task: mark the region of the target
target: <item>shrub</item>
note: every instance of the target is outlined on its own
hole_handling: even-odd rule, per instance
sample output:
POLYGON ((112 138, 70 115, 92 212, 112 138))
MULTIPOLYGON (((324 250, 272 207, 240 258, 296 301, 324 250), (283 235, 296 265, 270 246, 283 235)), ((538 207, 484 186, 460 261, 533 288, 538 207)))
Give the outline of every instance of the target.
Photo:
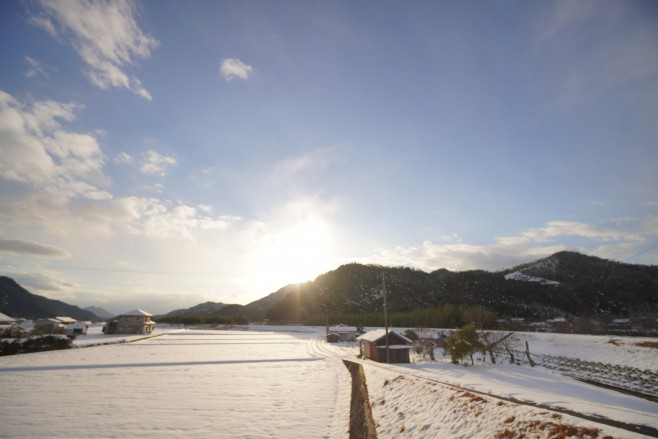
POLYGON ((474 324, 470 323, 455 331, 448 339, 447 344, 447 349, 451 356, 452 361, 455 365, 462 361, 465 357, 469 357, 473 366, 473 354, 484 347, 480 341, 474 324))

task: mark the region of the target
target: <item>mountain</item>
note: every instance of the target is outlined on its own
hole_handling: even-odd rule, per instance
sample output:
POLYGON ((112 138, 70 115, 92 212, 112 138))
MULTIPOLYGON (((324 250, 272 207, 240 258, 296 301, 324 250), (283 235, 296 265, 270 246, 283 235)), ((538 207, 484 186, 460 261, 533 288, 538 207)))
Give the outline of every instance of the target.
POLYGON ((217 313, 226 307, 231 305, 224 304, 220 302, 212 302, 208 302, 202 303, 187 309, 177 309, 166 314, 164 317, 171 317, 179 315, 189 314, 200 315, 212 315, 217 313))
POLYGON ((265 297, 245 305, 235 304, 224 304, 220 302, 206 302, 187 309, 178 309, 170 312, 162 317, 173 317, 181 315, 223 316, 238 316, 245 317, 251 321, 259 321, 264 319, 267 312, 274 304, 285 297, 297 287, 294 285, 288 285, 265 297))
POLYGON ((43 296, 33 294, 22 287, 12 279, 4 276, 0 276, 0 308, 1 312, 15 318, 38 319, 59 316, 67 316, 79 320, 88 320, 97 321, 101 319, 93 313, 75 306, 57 300, 49 299, 43 296))
POLYGON ((103 308, 94 306, 89 306, 84 308, 84 310, 91 312, 102 319, 108 319, 114 317, 116 314, 111 313, 103 308))
POLYGON ((347 264, 320 276, 313 281, 298 285, 269 309, 265 316, 273 322, 304 322, 328 312, 335 314, 359 314, 379 312, 383 309, 382 275, 385 274, 388 297, 388 309, 391 313, 441 307, 446 305, 486 309, 500 316, 524 317, 530 319, 544 319, 559 316, 627 316, 655 311, 658 306, 658 267, 626 264, 571 252, 559 252, 549 257, 498 272, 475 270, 456 272, 442 269, 429 273, 408 268, 355 264, 347 264))

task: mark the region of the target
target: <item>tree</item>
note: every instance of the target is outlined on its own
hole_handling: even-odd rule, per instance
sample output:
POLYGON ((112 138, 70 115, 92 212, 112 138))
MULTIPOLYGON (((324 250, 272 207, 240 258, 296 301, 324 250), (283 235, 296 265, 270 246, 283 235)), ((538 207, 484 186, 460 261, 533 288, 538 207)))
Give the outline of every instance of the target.
POLYGON ((496 358, 498 353, 502 351, 504 342, 508 339, 513 336, 514 332, 511 332, 504 334, 498 331, 491 331, 483 330, 479 333, 483 341, 482 346, 482 351, 486 359, 486 354, 488 353, 493 364, 496 364, 496 358))
POLYGON ((447 345, 448 353, 449 351, 453 363, 457 364, 466 357, 469 357, 472 365, 474 364, 473 355, 476 351, 482 349, 483 345, 480 341, 474 324, 470 323, 455 331, 449 338, 447 345))

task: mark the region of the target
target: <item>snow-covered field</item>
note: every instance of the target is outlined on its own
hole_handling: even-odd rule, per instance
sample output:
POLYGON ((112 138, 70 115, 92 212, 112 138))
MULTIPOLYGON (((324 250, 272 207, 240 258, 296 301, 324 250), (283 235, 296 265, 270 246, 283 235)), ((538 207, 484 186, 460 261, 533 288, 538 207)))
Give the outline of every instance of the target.
MULTIPOLYGON (((363 364, 379 438, 461 438, 520 437, 559 437, 556 432, 592 437, 636 438, 647 436, 595 421, 599 418, 647 427, 646 433, 658 432, 658 403, 586 384, 547 368, 489 363, 466 367, 451 364, 437 352, 437 362, 419 360, 409 365, 385 365, 356 359, 358 349, 354 343, 328 344, 323 341, 323 328, 287 327, 253 327, 248 331, 227 331, 162 329, 152 338, 99 335, 97 327, 75 342, 79 349, 0 357, 0 389, 4 401, 0 414, 0 437, 13 438, 205 437, 236 438, 348 438, 350 375, 340 359, 346 358, 363 364)), ((635 338, 521 334, 529 343, 532 354, 557 356, 658 371, 658 350, 636 345, 644 340, 635 338)))
POLYGON ((180 330, 135 342, 13 356, 0 358, 0 386, 4 406, 0 410, 0 437, 11 438, 176 438, 199 437, 242 438, 333 438, 347 437, 349 417, 350 377, 342 362, 333 358, 324 359, 311 356, 308 351, 309 340, 314 334, 304 333, 233 331, 188 331, 180 330))

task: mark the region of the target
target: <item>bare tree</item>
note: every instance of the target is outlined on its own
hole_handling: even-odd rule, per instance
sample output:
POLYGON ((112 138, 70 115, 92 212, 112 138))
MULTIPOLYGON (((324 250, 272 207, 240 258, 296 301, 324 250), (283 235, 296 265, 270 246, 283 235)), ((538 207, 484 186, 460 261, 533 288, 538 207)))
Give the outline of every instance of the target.
POLYGON ((503 348, 502 344, 508 339, 514 335, 514 333, 510 332, 506 334, 499 332, 489 331, 480 330, 480 336, 482 340, 482 351, 485 358, 488 353, 492 363, 496 365, 496 359, 498 354, 501 350, 503 348))

